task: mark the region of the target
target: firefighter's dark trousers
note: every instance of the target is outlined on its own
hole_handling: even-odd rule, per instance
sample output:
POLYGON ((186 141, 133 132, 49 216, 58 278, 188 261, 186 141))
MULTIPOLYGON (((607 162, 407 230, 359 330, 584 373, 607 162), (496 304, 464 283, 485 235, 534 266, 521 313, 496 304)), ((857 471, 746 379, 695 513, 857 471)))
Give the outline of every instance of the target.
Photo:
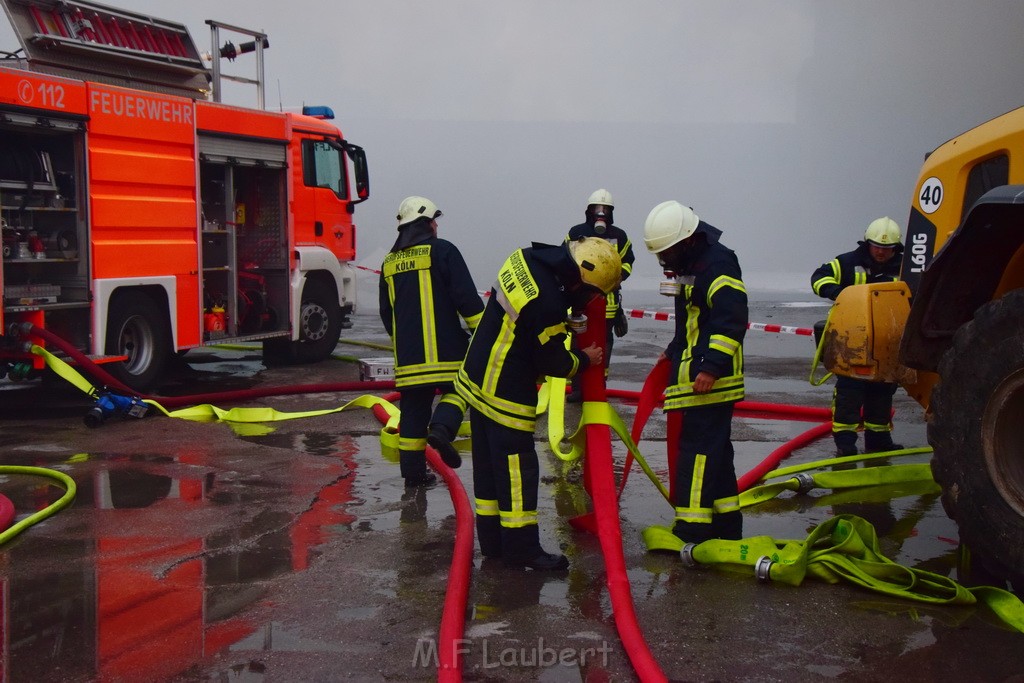
POLYGON ((892 446, 891 429, 892 398, 898 386, 893 383, 871 382, 838 375, 833 396, 833 436, 837 449, 841 452, 855 454, 857 445, 857 429, 863 418, 865 435, 865 448, 867 452, 885 450, 892 446))
POLYGON ((429 427, 435 424, 441 424, 448 428, 451 435, 456 435, 462 421, 465 403, 455 392, 451 383, 443 385, 426 385, 400 388, 399 450, 400 471, 403 478, 420 478, 426 473, 426 463, 424 452, 429 427), (435 410, 433 406, 434 399, 439 390, 442 397, 435 410))
POLYGON ((734 408, 733 402, 684 410, 678 457, 672 494, 676 514, 673 533, 684 541, 697 543, 714 538, 736 540, 742 538, 742 514, 739 509, 738 490, 734 464, 734 452, 731 440, 731 425, 734 408))
POLYGON ((539 476, 539 465, 533 433, 506 427, 492 420, 475 409, 471 409, 473 477, 477 531, 481 552, 484 556, 514 562, 533 560, 541 553, 537 515, 539 476))

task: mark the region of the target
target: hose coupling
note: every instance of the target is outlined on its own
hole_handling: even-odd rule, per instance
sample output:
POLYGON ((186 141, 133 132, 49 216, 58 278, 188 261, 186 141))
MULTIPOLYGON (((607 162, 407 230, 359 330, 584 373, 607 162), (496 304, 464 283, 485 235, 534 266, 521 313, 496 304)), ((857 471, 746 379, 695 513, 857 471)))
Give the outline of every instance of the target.
POLYGON ((802 494, 807 494, 816 487, 813 476, 811 474, 804 472, 795 474, 794 478, 798 484, 797 493, 802 494))
POLYGON ((771 580, 770 571, 774 563, 769 556, 762 556, 755 562, 755 576, 759 581, 766 582, 771 580))
POLYGON ((689 568, 695 568, 699 566, 699 564, 695 559, 693 555, 693 551, 697 544, 690 542, 689 543, 685 543, 680 552, 681 559, 684 565, 689 568))

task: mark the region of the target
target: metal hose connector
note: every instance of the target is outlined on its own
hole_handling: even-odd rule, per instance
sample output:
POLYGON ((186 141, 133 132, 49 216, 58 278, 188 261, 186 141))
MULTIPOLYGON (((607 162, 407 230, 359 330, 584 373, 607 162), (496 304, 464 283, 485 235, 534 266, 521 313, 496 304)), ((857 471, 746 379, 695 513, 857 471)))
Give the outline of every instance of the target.
POLYGON ((684 545, 680 552, 680 554, 683 564, 689 568, 695 568, 699 566, 699 564, 695 559, 693 555, 693 550, 697 544, 691 542, 684 545))

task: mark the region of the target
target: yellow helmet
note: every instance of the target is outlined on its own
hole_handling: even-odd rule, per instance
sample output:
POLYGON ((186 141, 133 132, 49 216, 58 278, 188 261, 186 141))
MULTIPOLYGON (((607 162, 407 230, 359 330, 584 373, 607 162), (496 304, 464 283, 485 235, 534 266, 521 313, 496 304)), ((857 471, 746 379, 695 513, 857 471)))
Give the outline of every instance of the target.
POLYGON ((572 256, 579 268, 581 278, 583 282, 599 289, 606 294, 614 291, 621 281, 621 259, 615 247, 608 241, 597 237, 585 237, 578 240, 569 242, 569 246, 572 256))
POLYGON ((644 239, 647 249, 651 252, 656 254, 665 250, 692 235, 698 226, 699 218, 692 209, 673 199, 659 204, 652 209, 645 222, 644 231, 644 239))
POLYGON ((411 196, 404 199, 401 203, 398 212, 397 218, 399 227, 425 216, 431 219, 435 219, 443 214, 432 201, 426 198, 418 196, 411 196))
POLYGON ((892 219, 888 217, 884 217, 873 220, 868 226, 865 233, 864 238, 869 244, 880 247, 895 247, 901 243, 901 232, 897 223, 892 219))

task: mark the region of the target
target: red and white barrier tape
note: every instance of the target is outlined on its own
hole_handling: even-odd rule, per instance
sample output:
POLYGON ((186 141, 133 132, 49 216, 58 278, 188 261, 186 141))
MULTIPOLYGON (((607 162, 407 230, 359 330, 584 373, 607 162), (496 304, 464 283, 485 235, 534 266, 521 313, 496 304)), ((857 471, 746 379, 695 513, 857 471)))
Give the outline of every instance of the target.
MULTIPOLYGON (((782 333, 809 336, 813 336, 813 329, 773 324, 759 323, 750 322, 747 327, 751 330, 774 333, 782 333)), ((675 319, 675 315, 672 313, 653 311, 647 311, 639 309, 628 309, 624 311, 627 316, 631 318, 639 318, 652 319, 662 321, 671 321, 675 319)))
MULTIPOLYGON (((772 324, 760 323, 748 323, 748 329, 761 332, 791 334, 809 336, 813 336, 813 329, 772 324)), ((644 319, 651 319, 661 321, 672 321, 676 318, 673 313, 650 311, 639 309, 628 309, 623 311, 629 318, 644 319)), ((379 274, 379 270, 357 265, 356 268, 379 274)), ((490 291, 478 293, 485 298, 489 296, 490 291)))

